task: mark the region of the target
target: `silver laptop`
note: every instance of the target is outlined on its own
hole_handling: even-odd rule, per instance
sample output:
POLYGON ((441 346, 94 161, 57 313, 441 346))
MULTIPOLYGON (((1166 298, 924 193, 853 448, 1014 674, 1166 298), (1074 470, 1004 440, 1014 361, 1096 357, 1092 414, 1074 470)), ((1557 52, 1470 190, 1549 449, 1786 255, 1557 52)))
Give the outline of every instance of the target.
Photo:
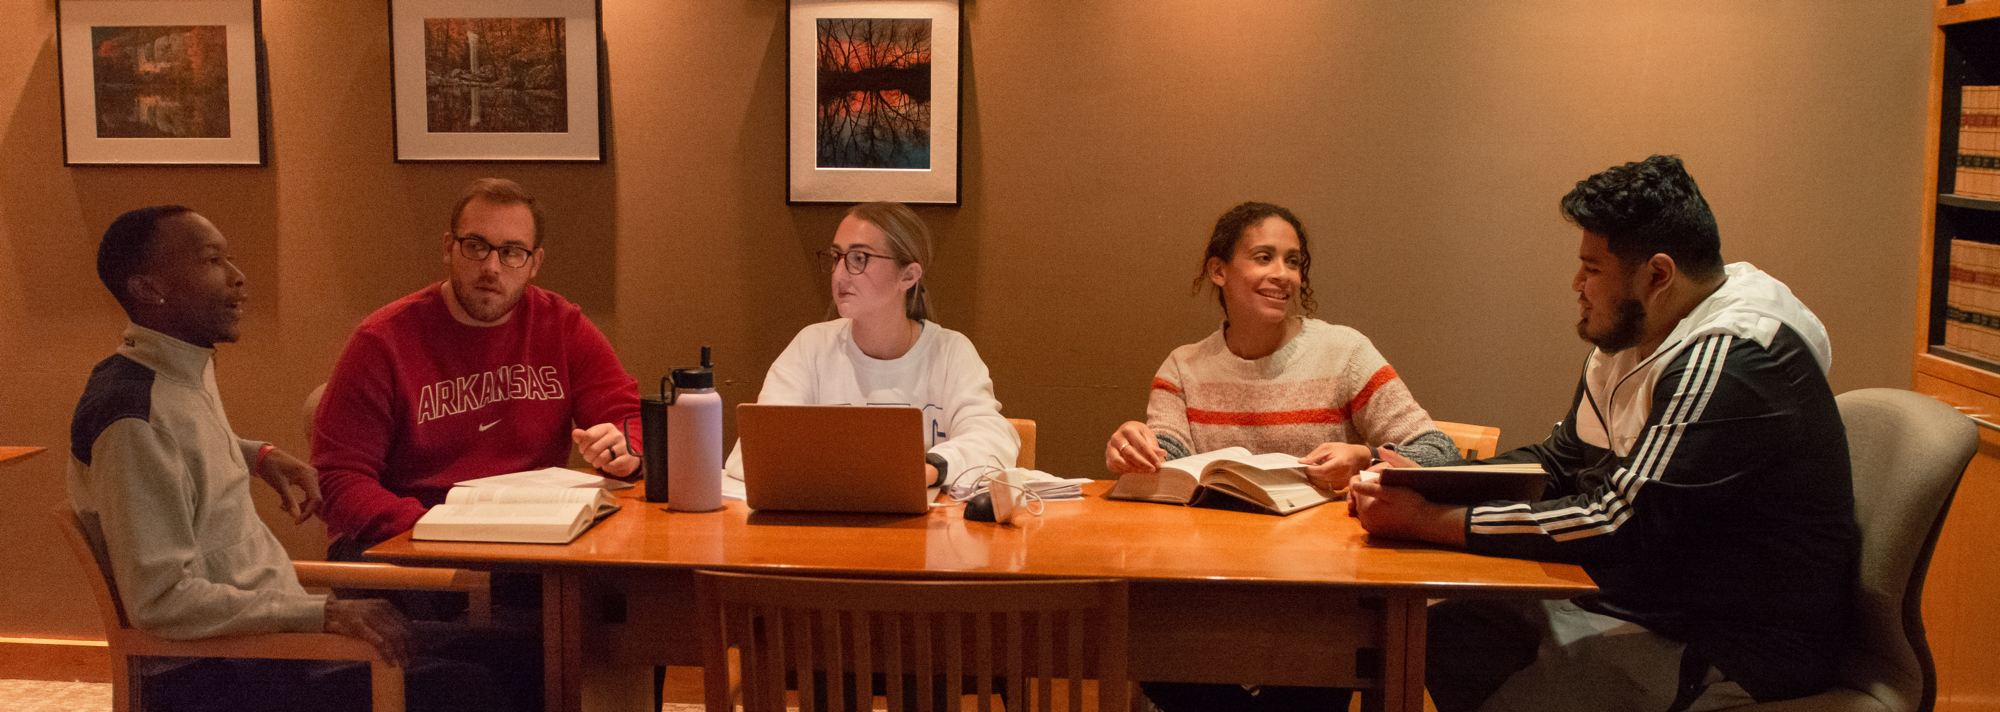
POLYGON ((754 510, 825 511, 922 514, 928 510, 930 497, 927 488, 922 410, 908 406, 841 406, 740 404, 737 415, 746 503, 754 510))

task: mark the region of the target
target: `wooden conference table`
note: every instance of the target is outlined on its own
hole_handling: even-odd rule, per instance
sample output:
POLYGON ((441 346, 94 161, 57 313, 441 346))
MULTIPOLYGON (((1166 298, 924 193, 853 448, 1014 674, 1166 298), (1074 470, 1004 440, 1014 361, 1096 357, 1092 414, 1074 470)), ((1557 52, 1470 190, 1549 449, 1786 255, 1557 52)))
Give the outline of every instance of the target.
POLYGON ((1017 528, 964 520, 957 505, 911 516, 752 512, 739 500, 712 514, 670 513, 627 490, 624 508, 567 546, 411 541, 407 533, 368 550, 371 559, 404 563, 542 572, 547 710, 611 709, 650 697, 651 665, 701 665, 691 572, 700 569, 795 575, 855 575, 901 578, 1116 578, 1131 581, 1130 673, 1138 680, 1371 687, 1370 706, 1390 710, 1422 710, 1426 599, 1452 597, 1566 598, 1595 590, 1587 575, 1573 566, 1496 558, 1370 539, 1339 502, 1281 518, 1264 514, 1107 500, 1108 481, 1086 486, 1086 500, 1049 503, 1044 514, 1017 528))
POLYGON ((45 447, 33 446, 0 446, 0 466, 25 460, 44 451, 45 447))

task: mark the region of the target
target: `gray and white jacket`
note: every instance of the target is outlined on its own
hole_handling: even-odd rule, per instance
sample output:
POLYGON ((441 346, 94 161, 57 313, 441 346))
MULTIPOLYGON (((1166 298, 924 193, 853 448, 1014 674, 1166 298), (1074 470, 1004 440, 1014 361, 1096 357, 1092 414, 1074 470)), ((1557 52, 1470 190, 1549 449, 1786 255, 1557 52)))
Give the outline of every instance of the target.
POLYGON ((326 596, 307 593, 300 585, 288 554, 256 513, 249 490, 249 463, 263 443, 235 436, 216 390, 212 351, 133 324, 117 353, 97 364, 74 413, 67 486, 70 499, 102 561, 107 561, 128 619, 136 628, 170 639, 197 639, 223 635, 322 630, 326 596))

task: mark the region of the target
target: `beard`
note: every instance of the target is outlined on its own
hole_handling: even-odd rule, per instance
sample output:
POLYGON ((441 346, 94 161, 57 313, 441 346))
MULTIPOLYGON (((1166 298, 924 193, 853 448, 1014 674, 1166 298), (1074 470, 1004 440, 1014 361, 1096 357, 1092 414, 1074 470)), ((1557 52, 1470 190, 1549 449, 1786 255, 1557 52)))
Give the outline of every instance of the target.
POLYGON ((501 287, 496 283, 473 282, 469 284, 452 275, 453 295, 461 308, 469 317, 480 322, 491 322, 496 321, 507 315, 519 300, 520 293, 495 295, 479 287, 501 287))
POLYGON ((1580 320, 1577 325, 1577 334, 1606 354, 1615 353, 1637 345, 1642 337, 1646 312, 1640 300, 1628 298, 1619 302, 1615 307, 1613 323, 1604 333, 1594 335, 1589 332, 1587 321, 1580 320))

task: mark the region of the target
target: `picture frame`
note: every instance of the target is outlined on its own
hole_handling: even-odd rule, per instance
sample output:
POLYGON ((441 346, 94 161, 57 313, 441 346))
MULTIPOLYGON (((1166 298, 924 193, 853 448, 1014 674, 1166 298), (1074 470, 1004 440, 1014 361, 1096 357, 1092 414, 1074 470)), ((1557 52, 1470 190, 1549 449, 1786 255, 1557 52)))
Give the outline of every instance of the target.
POLYGON ((261 8, 258 0, 60 0, 56 3, 58 59, 65 165, 264 165, 266 161, 264 67, 261 39, 261 8))
POLYGON ((912 204, 957 205, 960 201, 960 104, 962 8, 959 0, 790 0, 788 24, 788 203, 849 203, 885 200, 912 204))
POLYGON ((601 162, 605 154, 600 66, 601 14, 598 0, 389 0, 396 162, 601 162))

